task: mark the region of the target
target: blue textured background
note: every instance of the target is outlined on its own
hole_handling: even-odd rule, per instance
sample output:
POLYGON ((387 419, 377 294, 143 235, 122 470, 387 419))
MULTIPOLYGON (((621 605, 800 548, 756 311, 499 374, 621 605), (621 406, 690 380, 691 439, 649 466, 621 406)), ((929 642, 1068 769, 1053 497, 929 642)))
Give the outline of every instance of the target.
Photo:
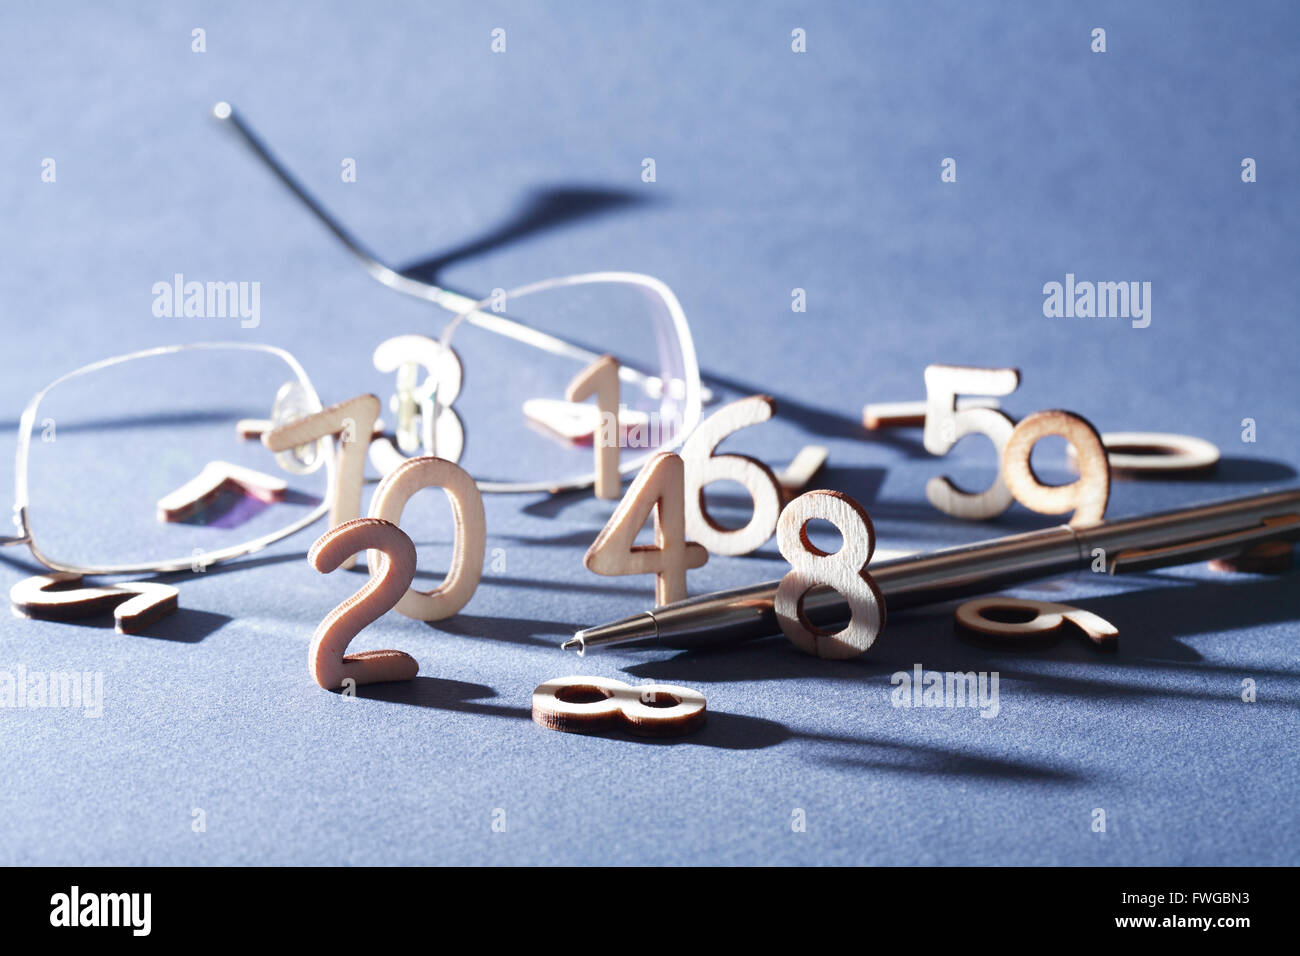
MULTIPOLYGON (((1294 483, 1300 456, 1295 408, 1300 58, 1295 4, 588 4, 6 4, 0 15, 0 89, 5 428, 37 387, 83 362, 158 343, 247 337, 295 350, 328 402, 351 394, 381 337, 441 328, 440 316, 375 284, 209 116, 214 101, 228 98, 341 217, 395 262, 438 259, 443 283, 479 293, 572 272, 625 268, 663 277, 687 308, 706 375, 779 398, 782 418, 736 444, 779 465, 808 440, 830 445, 831 465, 818 482, 858 496, 876 520, 882 548, 929 548, 1052 524, 1017 507, 989 525, 958 524, 926 505, 923 482, 937 472, 986 477, 993 457, 978 441, 937 462, 910 431, 872 441, 857 423, 863 402, 921 398, 927 362, 1019 366, 1025 379, 1008 409, 1074 408, 1104 430, 1182 430, 1217 442, 1226 459, 1212 480, 1117 484, 1112 517, 1294 483), (230 320, 153 318, 150 287, 171 274, 262 282, 262 326, 243 332, 230 320), (1120 320, 1043 318, 1041 286, 1070 272, 1087 279, 1152 281, 1153 323, 1141 331, 1120 320), (607 191, 600 211, 526 231, 510 225, 576 190, 607 191), (358 183, 339 182, 342 156, 358 158, 358 183), (958 183, 939 182, 941 158, 958 159, 958 183), (57 184, 40 183, 40 159, 57 158, 57 184), (508 53, 489 52, 492 28, 507 29, 508 53), (1258 160, 1258 183, 1240 181, 1242 157, 1258 160), (191 28, 207 29, 207 53, 190 52, 191 28), (808 53, 790 53, 792 28, 807 30, 808 53), (1258 421, 1258 443, 1241 443, 1242 418, 1258 421), (1095 26, 1108 30, 1106 54, 1089 52, 1095 26), (790 312, 793 287, 807 289, 807 313, 790 312), (645 156, 656 158, 658 182, 640 182, 645 156)), ((360 579, 316 574, 302 559, 313 533, 283 542, 252 563, 181 580, 182 611, 146 637, 116 636, 110 627, 0 620, 0 668, 104 671, 103 719, 58 710, 1 711, 0 863, 1297 863, 1297 579, 1213 576, 1202 566, 1107 582, 1086 574, 1015 593, 1081 603, 1120 627, 1121 652, 1101 658, 1073 637, 1028 654, 984 649, 954 637, 949 607, 897 618, 865 658, 836 664, 803 657, 778 637, 729 654, 613 653, 578 662, 555 649, 572 629, 644 609, 650 579, 598 579, 579 560, 612 508, 584 496, 488 498, 489 548, 505 547, 509 570, 489 573, 464 614, 434 627, 389 614, 356 645, 405 648, 421 662, 421 678, 349 701, 315 687, 304 664, 312 628, 360 579), (529 692, 540 681, 574 671, 688 683, 707 693, 712 717, 701 734, 670 744, 549 733, 528 721, 529 692), (918 662, 928 669, 999 670, 1002 714, 891 708, 889 674, 918 662), (1258 681, 1258 703, 1239 700, 1242 677, 1258 681), (1088 828, 1095 807, 1108 811, 1106 834, 1088 828), (190 831, 194 807, 207 812, 207 832, 190 831), (806 810, 807 833, 791 832, 793 809, 806 810), (491 832, 493 809, 506 810, 507 832, 491 832)), ((771 542, 757 558, 716 558, 688 579, 694 592, 778 576, 784 568, 771 542)), ((14 548, 0 571, 5 589, 36 567, 14 548)), ((445 522, 414 532, 429 548, 446 547, 445 522)))

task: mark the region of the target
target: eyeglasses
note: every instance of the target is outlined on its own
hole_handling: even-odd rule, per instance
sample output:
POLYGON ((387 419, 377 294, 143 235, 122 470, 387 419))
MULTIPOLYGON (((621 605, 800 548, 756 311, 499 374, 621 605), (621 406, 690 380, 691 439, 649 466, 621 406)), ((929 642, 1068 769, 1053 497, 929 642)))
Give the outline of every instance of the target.
MULTIPOLYGON (((686 316, 670 287, 653 277, 623 272, 601 272, 544 281, 479 300, 433 285, 382 262, 308 192, 228 103, 218 103, 213 112, 335 236, 376 280, 393 290, 427 301, 454 315, 435 348, 418 336, 402 336, 381 344, 375 355, 376 368, 397 374, 397 386, 389 406, 397 418, 397 445, 403 453, 421 452, 459 462, 486 492, 563 491, 591 486, 595 479, 590 446, 601 421, 597 408, 565 401, 566 386, 586 367, 608 354, 619 360, 619 412, 620 473, 632 474, 656 453, 678 446, 698 424, 702 405, 714 397, 700 382, 698 364, 686 316)), ((392 441, 380 440, 372 449, 371 459, 385 473, 401 461, 392 441)))

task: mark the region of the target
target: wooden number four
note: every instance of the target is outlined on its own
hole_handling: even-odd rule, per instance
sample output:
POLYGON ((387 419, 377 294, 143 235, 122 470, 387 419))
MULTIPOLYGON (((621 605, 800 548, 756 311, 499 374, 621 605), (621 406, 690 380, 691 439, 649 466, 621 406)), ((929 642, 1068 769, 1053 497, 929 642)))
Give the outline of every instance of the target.
POLYGON ((699 544, 685 540, 684 471, 682 459, 677 454, 661 453, 647 462, 584 557, 584 564, 590 570, 600 575, 656 574, 656 605, 668 604, 686 598, 686 570, 702 567, 708 559, 708 551, 699 544), (655 546, 641 546, 634 543, 637 535, 654 509, 655 546))

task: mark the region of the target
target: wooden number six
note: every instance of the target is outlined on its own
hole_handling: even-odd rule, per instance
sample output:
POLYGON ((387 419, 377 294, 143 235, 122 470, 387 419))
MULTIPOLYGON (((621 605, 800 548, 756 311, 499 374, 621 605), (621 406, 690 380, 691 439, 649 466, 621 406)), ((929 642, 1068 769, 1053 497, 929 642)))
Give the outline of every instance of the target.
POLYGON ((780 551, 792 568, 781 580, 775 596, 775 612, 784 635, 802 651, 827 659, 843 659, 859 655, 873 644, 885 624, 885 598, 865 569, 875 549, 874 527, 865 509, 854 500, 838 492, 817 489, 797 497, 781 513, 776 534, 780 551), (852 614, 849 623, 839 632, 828 632, 811 624, 802 606, 808 591, 818 585, 830 586, 848 601, 852 614), (842 536, 843 546, 835 553, 825 553, 812 544, 807 535, 807 524, 816 518, 832 523, 842 536))
MULTIPOLYGON (((419 457, 405 461, 382 480, 372 497, 370 517, 398 524, 407 500, 420 489, 431 487, 444 489, 451 504, 455 524, 453 554, 443 585, 431 591, 408 590, 392 605, 398 612, 415 619, 429 621, 445 619, 460 611, 473 595, 481 579, 486 537, 484 508, 481 495, 470 475, 454 463, 435 457, 419 457)), ((374 556, 368 556, 371 566, 375 567, 374 556)))
POLYGON ((309 670, 319 685, 327 689, 338 689, 349 678, 359 684, 412 679, 418 672, 418 664, 410 655, 394 650, 376 650, 345 656, 346 648, 358 633, 393 607, 406 592, 414 575, 416 560, 414 545, 406 534, 389 521, 373 518, 356 518, 328 531, 315 542, 308 554, 308 561, 318 572, 329 573, 341 566, 347 558, 365 550, 381 553, 385 556, 372 566, 370 579, 358 592, 332 610, 316 629, 308 655, 309 670))
POLYGON ((595 395, 599 415, 599 421, 593 435, 595 463, 595 494, 597 498, 615 500, 620 497, 621 483, 619 472, 620 437, 618 421, 620 392, 619 362, 607 354, 586 367, 570 383, 566 391, 566 401, 579 402, 595 395))
POLYGON ((586 676, 572 676, 548 681, 534 689, 532 700, 532 715, 535 722, 549 729, 571 732, 591 732, 620 727, 640 736, 675 736, 695 730, 704 722, 706 714, 706 698, 694 690, 676 685, 648 684, 637 687, 615 679, 586 676))
POLYGON ((1037 412, 1023 419, 1014 429, 1003 452, 1002 473, 1007 486, 1016 499, 1029 508, 1042 513, 1055 514, 1073 511, 1069 524, 1075 526, 1094 524, 1104 519, 1110 488, 1110 471, 1106 451, 1100 436, 1089 422, 1074 414, 1058 410, 1037 412), (1048 435, 1063 436, 1073 447, 1080 477, 1072 483, 1056 486, 1044 485, 1034 473, 1029 459, 1036 441, 1048 435))
POLYGON ((1068 605, 1040 601, 994 596, 966 602, 956 609, 955 616, 957 623, 968 630, 984 635, 1002 638, 1015 638, 1045 635, 1059 630, 1067 620, 1083 631, 1098 648, 1112 650, 1117 647, 1118 631, 1112 624, 1094 613, 1068 605), (1020 621, 1000 621, 987 616, 986 611, 1032 612, 1032 616, 1020 621))
MULTIPOLYGON (((282 452, 330 435, 339 435, 339 452, 330 512, 330 523, 333 528, 359 516, 366 454, 380 410, 380 400, 372 394, 360 395, 311 415, 274 428, 262 435, 262 442, 271 452, 282 452)), ((355 563, 355 551, 346 556, 343 566, 350 569, 355 563)))
POLYGON ((747 554, 762 546, 775 531, 782 500, 781 486, 770 468, 754 458, 733 454, 715 455, 714 450, 727 436, 743 428, 769 420, 775 412, 775 402, 769 396, 751 396, 728 404, 700 424, 681 448, 686 476, 685 502, 687 535, 714 554, 735 555, 747 554), (734 481, 744 486, 753 499, 754 509, 750 520, 743 528, 728 530, 714 521, 708 513, 704 500, 704 489, 708 484, 724 480, 734 481))
POLYGON ((704 566, 709 554, 700 544, 686 541, 684 503, 684 472, 682 459, 677 454, 661 453, 647 462, 584 557, 584 564, 590 570, 600 575, 656 574, 656 605, 663 605, 686 598, 686 570, 704 566), (656 546, 638 546, 633 542, 654 509, 656 546))
MULTIPOLYGON (((1012 368, 980 368, 942 365, 930 365, 925 371, 927 400, 923 439, 925 450, 936 455, 946 454, 960 438, 970 434, 985 434, 993 443, 1000 459, 1014 427, 1012 419, 999 409, 982 407, 957 409, 957 395, 1003 396, 1014 392, 1019 383, 1019 371, 1012 368)), ((998 476, 987 490, 974 494, 962 492, 946 477, 934 477, 926 485, 927 498, 936 509, 956 517, 975 520, 990 518, 1003 513, 1010 505, 1013 497, 999 470, 998 476)))

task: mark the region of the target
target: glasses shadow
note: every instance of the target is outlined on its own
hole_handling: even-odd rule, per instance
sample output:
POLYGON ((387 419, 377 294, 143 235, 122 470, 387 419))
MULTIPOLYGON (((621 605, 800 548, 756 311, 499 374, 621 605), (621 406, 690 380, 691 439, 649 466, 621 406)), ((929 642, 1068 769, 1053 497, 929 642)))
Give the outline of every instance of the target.
POLYGON ((401 270, 402 274, 429 283, 437 283, 441 272, 451 264, 483 254, 544 232, 632 207, 645 205, 662 200, 630 190, 573 185, 536 188, 528 192, 510 217, 478 237, 408 265, 401 270))

